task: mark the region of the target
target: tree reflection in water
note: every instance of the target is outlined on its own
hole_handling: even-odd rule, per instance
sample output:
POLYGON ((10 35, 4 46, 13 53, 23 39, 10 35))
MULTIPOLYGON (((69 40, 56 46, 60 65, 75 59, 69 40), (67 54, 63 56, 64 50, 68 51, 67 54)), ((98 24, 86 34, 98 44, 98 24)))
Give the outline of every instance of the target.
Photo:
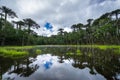
POLYGON ((84 69, 86 67, 88 67, 90 69, 90 73, 93 75, 96 75, 98 73, 102 75, 108 80, 119 80, 118 77, 119 74, 120 76, 120 55, 114 53, 114 49, 109 49, 103 50, 96 48, 79 48, 81 50, 82 54, 83 55, 77 55, 76 51, 78 48, 67 48, 61 47, 63 48, 47 48, 48 53, 53 53, 53 54, 58 56, 59 58, 59 62, 62 63, 63 63, 64 59, 73 59, 74 63, 72 65, 77 68, 84 69), (67 52, 70 52, 74 54, 72 55, 66 55, 67 52))
MULTIPOLYGON (((66 61, 71 63, 70 64, 74 67, 69 69, 70 71, 74 70, 73 68, 81 70, 86 70, 84 69, 89 68, 89 74, 94 75, 95 75, 99 74, 103 76, 108 80, 119 80, 120 70, 120 56, 119 54, 115 54, 114 49, 111 49, 101 50, 97 48, 82 48, 64 47, 60 47, 62 48, 56 47, 49 47, 45 48, 41 48, 42 52, 42 53, 46 53, 42 55, 38 55, 37 57, 29 57, 22 59, 13 60, 9 58, 0 57, 0 68, 1 80, 3 75, 7 74, 9 76, 4 78, 8 79, 6 80, 16 80, 15 77, 8 77, 11 76, 9 75, 15 74, 20 77, 29 77, 34 74, 37 74, 38 72, 42 74, 42 72, 44 72, 44 74, 48 74, 49 71, 50 74, 55 71, 53 70, 56 69, 56 64, 57 65, 65 65, 65 66, 61 68, 67 69, 66 68, 66 67, 69 68, 69 65, 66 65, 66 62, 66 61), (44 69, 48 71, 46 71, 40 71, 44 69), (76 52, 80 51, 80 53, 79 54, 76 52), (49 52, 52 55, 48 55, 49 52), (72 62, 69 61, 72 60, 72 62), (68 53, 70 54, 67 54, 68 53), (55 56, 57 57, 54 57, 55 56)), ((43 79, 41 79, 41 80, 45 79, 47 80, 51 80, 52 79, 47 79, 45 77, 45 75, 43 79)), ((60 69, 58 70, 62 71, 64 70, 60 69)), ((65 78, 61 80, 65 80, 67 78, 65 78)), ((72 79, 79 80, 75 78, 74 78, 72 79)), ((61 67, 60 66, 57 66, 57 67, 61 67)), ((70 76, 65 76, 67 77, 71 76, 69 75, 70 76)), ((54 75, 51 76, 54 77, 54 75)), ((40 79, 35 79, 38 80, 40 79)))
POLYGON ((19 65, 14 65, 14 70, 12 70, 8 73, 10 74, 15 73, 18 75, 25 77, 27 77, 34 73, 39 67, 37 64, 33 66, 29 66, 30 63, 32 63, 32 60, 31 60, 28 58, 26 59, 22 62, 17 61, 19 62, 14 62, 19 65))

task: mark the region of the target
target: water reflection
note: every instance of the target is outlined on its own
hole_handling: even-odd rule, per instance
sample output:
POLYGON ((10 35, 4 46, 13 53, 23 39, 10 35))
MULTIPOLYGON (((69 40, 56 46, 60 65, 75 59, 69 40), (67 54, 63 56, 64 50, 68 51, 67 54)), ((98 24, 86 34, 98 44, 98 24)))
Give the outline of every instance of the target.
POLYGON ((119 80, 120 78, 120 55, 116 54, 115 54, 113 49, 102 50, 93 48, 77 48, 67 47, 57 48, 51 47, 53 48, 48 47, 46 48, 41 48, 43 54, 37 56, 31 57, 27 57, 24 59, 22 59, 14 60, 1 57, 0 60, 0 72, 2 80, 119 80))

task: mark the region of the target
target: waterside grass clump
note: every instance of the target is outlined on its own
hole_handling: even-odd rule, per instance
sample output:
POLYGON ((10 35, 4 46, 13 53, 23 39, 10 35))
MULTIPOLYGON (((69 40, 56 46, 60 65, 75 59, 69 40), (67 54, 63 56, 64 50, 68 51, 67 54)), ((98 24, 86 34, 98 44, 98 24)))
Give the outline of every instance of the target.
POLYGON ((78 49, 77 48, 76 53, 68 52, 65 54, 70 56, 71 54, 71 56, 74 55, 74 54, 79 56, 82 55, 81 51, 78 49))
POLYGON ((0 56, 14 58, 21 58, 27 56, 31 56, 31 52, 32 53, 35 53, 33 54, 32 55, 36 55, 41 54, 41 50, 37 48, 35 47, 37 46, 6 46, 4 47, 0 47, 0 56))
POLYGON ((92 48, 98 48, 102 50, 111 49, 120 49, 120 45, 80 45, 77 47, 81 47, 85 48, 83 47, 92 48))
POLYGON ((16 50, 26 50, 34 48, 36 46, 7 46, 3 47, 0 47, 0 48, 4 49, 3 48, 5 49, 16 50))
POLYGON ((23 51, 11 50, 3 48, 0 48, 0 56, 13 58, 20 58, 24 57, 28 55, 28 52, 27 51, 23 51))
POLYGON ((75 54, 71 52, 67 52, 66 55, 71 56, 69 55, 73 55, 75 54))
POLYGON ((95 45, 95 47, 96 47, 103 50, 110 49, 120 49, 120 46, 114 45, 95 45))
POLYGON ((36 49, 36 54, 40 54, 41 52, 41 50, 40 49, 36 49))
POLYGON ((76 52, 78 56, 82 55, 81 51, 78 49, 76 52))
POLYGON ((110 49, 115 49, 119 48, 120 50, 120 45, 98 45, 95 44, 91 45, 42 45, 37 47, 72 47, 85 48, 98 48, 103 50, 110 49))

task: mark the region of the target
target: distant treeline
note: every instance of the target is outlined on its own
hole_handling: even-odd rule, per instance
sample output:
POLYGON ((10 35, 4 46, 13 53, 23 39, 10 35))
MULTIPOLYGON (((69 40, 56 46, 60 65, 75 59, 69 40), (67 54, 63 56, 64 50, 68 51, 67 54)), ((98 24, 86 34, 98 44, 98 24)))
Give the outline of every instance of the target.
POLYGON ((119 45, 120 43, 120 20, 119 16, 120 12, 120 9, 115 10, 104 14, 97 19, 93 20, 94 19, 88 19, 87 22, 89 23, 85 24, 80 23, 76 24, 74 24, 70 27, 74 30, 71 32, 65 32, 64 29, 60 28, 57 35, 52 35, 51 37, 39 36, 38 36, 36 32, 31 29, 35 28, 37 29, 41 27, 35 22, 35 21, 30 18, 27 18, 20 21, 16 21, 8 22, 7 17, 8 19, 8 16, 12 18, 17 17, 18 19, 18 17, 15 12, 8 8, 4 6, 0 7, 0 43, 2 46, 7 45, 48 45, 53 44, 51 45, 60 44, 64 45, 67 44, 103 44, 112 44, 119 45))

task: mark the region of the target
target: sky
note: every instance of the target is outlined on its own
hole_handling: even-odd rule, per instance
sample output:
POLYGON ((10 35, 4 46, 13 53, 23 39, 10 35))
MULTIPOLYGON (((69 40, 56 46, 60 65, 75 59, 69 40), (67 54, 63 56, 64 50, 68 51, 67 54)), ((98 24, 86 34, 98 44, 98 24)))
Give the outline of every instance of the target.
POLYGON ((89 19, 95 19, 99 17, 103 14, 107 12, 110 12, 116 9, 120 9, 120 0, 0 0, 0 6, 4 6, 8 7, 14 11, 15 11, 19 18, 15 19, 16 20, 21 20, 27 18, 31 18, 38 23, 41 27, 40 29, 35 30, 39 35, 48 36, 54 35, 57 34, 59 28, 63 28, 64 30, 65 31, 70 32, 72 31, 70 27, 74 24, 81 23, 85 24, 87 23, 86 20, 89 19))

